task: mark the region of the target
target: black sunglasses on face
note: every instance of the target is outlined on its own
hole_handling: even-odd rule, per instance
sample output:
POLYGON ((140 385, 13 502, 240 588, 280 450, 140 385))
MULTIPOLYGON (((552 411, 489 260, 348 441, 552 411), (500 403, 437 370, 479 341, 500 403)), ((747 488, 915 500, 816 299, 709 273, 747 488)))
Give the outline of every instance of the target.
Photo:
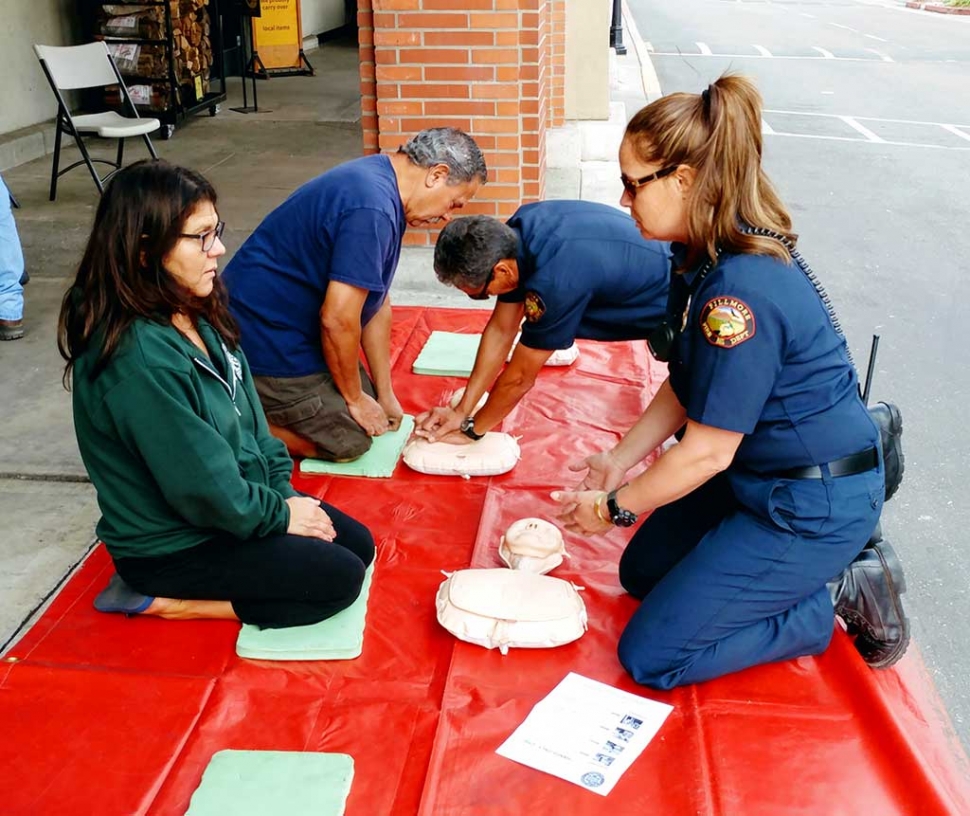
POLYGON ((631 198, 635 198, 639 188, 651 182, 665 177, 676 171, 678 165, 673 165, 661 169, 661 170, 638 179, 630 179, 621 173, 621 181, 626 192, 631 198))
POLYGON ((489 297, 488 289, 491 283, 494 279, 494 266, 485 281, 483 287, 475 294, 468 294, 469 298, 476 301, 487 300, 489 297))
POLYGON ((201 243, 202 251, 206 253, 210 251, 213 247, 216 239, 221 239, 225 228, 225 222, 220 220, 214 228, 201 233, 191 234, 179 233, 180 237, 199 239, 201 243))

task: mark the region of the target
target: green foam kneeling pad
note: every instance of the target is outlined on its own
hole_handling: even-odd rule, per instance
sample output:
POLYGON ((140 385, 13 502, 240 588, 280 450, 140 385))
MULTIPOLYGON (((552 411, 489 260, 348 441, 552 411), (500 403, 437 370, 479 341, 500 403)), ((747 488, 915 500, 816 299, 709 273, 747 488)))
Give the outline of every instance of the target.
POLYGON ((326 474, 368 477, 391 478, 403 449, 414 428, 415 422, 413 416, 405 415, 398 429, 372 438, 372 447, 358 459, 348 462, 336 462, 314 459, 303 459, 300 464, 300 472, 306 474, 326 474))
POLYGON ((468 377, 472 371, 481 339, 481 334, 469 334, 433 331, 415 361, 412 368, 413 373, 427 375, 468 377))
POLYGON ((348 607, 330 618, 314 624, 276 629, 263 629, 251 624, 243 624, 237 638, 236 651, 238 656, 249 659, 302 661, 313 660, 344 660, 358 657, 362 650, 367 600, 373 577, 374 567, 373 562, 366 571, 359 597, 348 607))
POLYGON ((290 816, 343 816, 354 772, 353 758, 347 754, 279 751, 222 750, 214 754, 205 770, 200 784, 193 794, 186 816, 264 816, 271 814, 290 816))

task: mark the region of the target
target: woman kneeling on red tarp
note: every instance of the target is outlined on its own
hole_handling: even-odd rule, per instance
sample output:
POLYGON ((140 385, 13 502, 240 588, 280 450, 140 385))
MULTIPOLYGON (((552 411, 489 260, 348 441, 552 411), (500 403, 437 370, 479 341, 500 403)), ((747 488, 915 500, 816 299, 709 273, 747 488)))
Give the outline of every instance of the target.
POLYGON ((218 258, 225 253, 214 188, 199 174, 158 160, 138 162, 116 173, 104 193, 77 277, 63 299, 59 328, 59 348, 66 361, 65 386, 73 382, 74 421, 81 455, 98 495, 102 516, 97 529, 118 570, 94 604, 100 611, 149 614, 171 619, 209 618, 236 619, 266 628, 311 624, 336 614, 356 600, 375 551, 372 536, 363 525, 331 506, 297 493, 288 482, 293 466, 282 443, 270 435, 217 273, 218 258))

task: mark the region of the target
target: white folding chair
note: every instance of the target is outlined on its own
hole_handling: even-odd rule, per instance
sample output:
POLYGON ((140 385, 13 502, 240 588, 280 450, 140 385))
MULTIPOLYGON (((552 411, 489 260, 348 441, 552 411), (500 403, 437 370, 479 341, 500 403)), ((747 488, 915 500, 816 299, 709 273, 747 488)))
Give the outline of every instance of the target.
POLYGON ((81 164, 86 164, 100 193, 108 178, 122 166, 125 138, 141 136, 153 158, 158 158, 148 134, 160 129, 160 122, 156 118, 140 118, 119 71, 104 42, 99 41, 83 45, 63 47, 34 45, 35 52, 58 103, 58 110, 50 192, 50 200, 55 201, 58 177, 81 164), (131 115, 122 115, 115 111, 77 115, 72 115, 63 95, 63 91, 109 86, 118 85, 122 94, 123 108, 131 115), (91 157, 83 140, 82 134, 94 135, 101 138, 119 139, 116 162, 91 157), (58 171, 62 135, 66 133, 73 138, 82 155, 82 159, 58 171), (104 177, 99 176, 93 162, 105 163, 115 168, 104 177))

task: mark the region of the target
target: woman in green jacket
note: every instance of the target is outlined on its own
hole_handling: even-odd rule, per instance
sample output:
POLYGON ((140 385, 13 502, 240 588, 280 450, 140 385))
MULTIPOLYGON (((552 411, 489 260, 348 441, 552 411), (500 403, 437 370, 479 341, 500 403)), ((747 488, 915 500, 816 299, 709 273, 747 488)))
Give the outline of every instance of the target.
POLYGON ((225 253, 214 188, 197 173, 157 160, 138 162, 116 173, 104 193, 76 279, 64 298, 59 323, 59 348, 66 361, 65 386, 73 382, 74 419, 80 453, 97 492, 102 516, 97 529, 118 571, 94 604, 102 611, 149 614, 171 619, 208 618, 235 619, 267 628, 315 623, 349 606, 357 597, 375 548, 368 528, 333 507, 297 493, 289 483, 292 466, 284 445, 269 433, 217 272, 218 258, 225 253))

